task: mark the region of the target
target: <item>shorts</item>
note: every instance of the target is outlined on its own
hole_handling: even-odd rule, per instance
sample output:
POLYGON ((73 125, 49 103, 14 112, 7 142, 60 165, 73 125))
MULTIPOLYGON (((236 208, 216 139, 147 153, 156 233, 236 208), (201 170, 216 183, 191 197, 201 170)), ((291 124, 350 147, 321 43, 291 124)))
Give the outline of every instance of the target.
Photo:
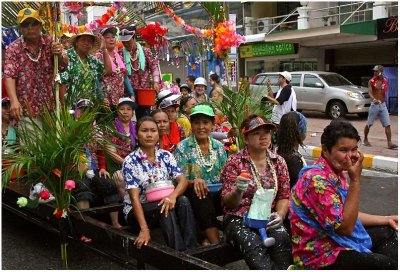
POLYGON ((379 119, 383 127, 391 126, 390 125, 390 120, 388 110, 385 103, 378 104, 374 104, 372 103, 369 109, 367 124, 367 125, 371 127, 376 118, 380 118, 379 119))

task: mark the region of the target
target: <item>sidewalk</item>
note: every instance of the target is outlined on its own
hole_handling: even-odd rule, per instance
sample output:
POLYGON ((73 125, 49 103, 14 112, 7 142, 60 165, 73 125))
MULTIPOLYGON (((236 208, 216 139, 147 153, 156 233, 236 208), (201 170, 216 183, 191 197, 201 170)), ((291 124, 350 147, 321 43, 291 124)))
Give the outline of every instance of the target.
MULTIPOLYGON (((360 146, 360 151, 364 153, 364 168, 368 169, 388 171, 394 173, 398 173, 398 159, 399 155, 398 150, 391 150, 387 148, 387 142, 383 127, 377 119, 374 124, 370 129, 368 137, 372 146, 368 147, 363 145, 360 146)), ((300 153, 304 156, 314 158, 318 158, 321 153, 320 142, 323 129, 332 121, 322 117, 319 113, 304 112, 303 114, 307 117, 308 123, 307 136, 304 142, 306 146, 305 151, 300 147, 300 153)), ((366 119, 362 119, 352 115, 350 115, 345 118, 357 129, 362 140, 364 139, 364 128, 366 124, 366 119)), ((390 115, 391 124, 392 142, 398 144, 398 115, 390 115)))

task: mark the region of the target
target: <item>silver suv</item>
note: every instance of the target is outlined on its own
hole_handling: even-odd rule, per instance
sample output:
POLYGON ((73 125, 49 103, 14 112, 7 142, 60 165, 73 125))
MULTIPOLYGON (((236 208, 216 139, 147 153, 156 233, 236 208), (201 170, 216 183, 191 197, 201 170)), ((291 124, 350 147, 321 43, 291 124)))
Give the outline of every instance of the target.
MULTIPOLYGON (((333 119, 344 117, 346 113, 355 113, 362 117, 368 116, 368 109, 371 103, 367 88, 354 85, 348 80, 339 74, 331 72, 315 71, 297 71, 291 72, 292 78, 290 83, 293 87, 296 93, 297 99, 297 107, 298 111, 304 110, 324 112, 333 119)), ((267 91, 266 86, 267 78, 271 83, 271 89, 275 92, 279 90, 278 80, 279 72, 268 72, 255 75, 251 83, 250 88, 253 95, 258 98, 267 91)))

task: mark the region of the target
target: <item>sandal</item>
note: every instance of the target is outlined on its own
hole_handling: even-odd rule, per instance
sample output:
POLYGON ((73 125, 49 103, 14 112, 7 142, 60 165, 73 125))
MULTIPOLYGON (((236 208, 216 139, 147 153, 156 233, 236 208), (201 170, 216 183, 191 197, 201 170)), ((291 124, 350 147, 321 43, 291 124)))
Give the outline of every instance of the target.
POLYGON ((392 145, 388 147, 388 149, 397 150, 398 148, 399 147, 395 144, 392 144, 392 145))
POLYGON ((87 237, 83 235, 80 237, 80 239, 81 241, 87 244, 90 244, 92 241, 92 239, 87 237))
POLYGON ((363 143, 364 146, 371 147, 372 146, 368 141, 367 143, 363 143))

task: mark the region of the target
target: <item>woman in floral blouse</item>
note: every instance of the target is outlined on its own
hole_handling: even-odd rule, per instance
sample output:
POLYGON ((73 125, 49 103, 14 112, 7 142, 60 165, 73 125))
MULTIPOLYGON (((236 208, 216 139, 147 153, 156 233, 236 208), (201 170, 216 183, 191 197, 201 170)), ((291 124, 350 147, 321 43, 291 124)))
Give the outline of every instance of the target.
POLYGON ((166 243, 170 247, 180 251, 196 247, 198 246, 195 234, 195 223, 193 213, 188 199, 183 195, 188 185, 188 183, 182 171, 177 165, 176 161, 172 154, 167 151, 156 148, 159 137, 157 125, 151 117, 146 116, 138 121, 136 129, 139 147, 133 152, 126 157, 123 163, 122 171, 126 185, 126 192, 124 202, 125 205, 123 211, 126 220, 133 230, 139 230, 139 233, 134 243, 139 249, 151 240, 150 227, 155 224, 154 220, 158 220, 166 243), (176 180, 175 190, 171 194, 160 201, 152 202, 148 202, 145 191, 148 184, 167 180, 176 180), (180 229, 182 225, 185 229, 180 229))
POLYGON ((60 97, 63 101, 65 94, 65 100, 68 105, 73 105, 80 99, 88 99, 95 103, 99 101, 103 103, 104 95, 100 82, 100 78, 104 75, 107 75, 111 73, 112 69, 110 60, 104 39, 101 35, 96 36, 90 32, 86 32, 75 35, 71 39, 72 48, 66 51, 69 58, 69 62, 66 70, 60 74, 62 86, 60 88, 60 97), (97 49, 100 47, 103 53, 104 64, 90 53, 97 49))
POLYGON ((286 164, 283 158, 269 150, 271 143, 271 130, 275 129, 275 125, 268 122, 263 116, 251 115, 241 124, 241 129, 246 145, 238 154, 230 156, 222 170, 221 180, 223 184, 221 193, 224 207, 224 233, 228 241, 243 254, 245 260, 250 269, 263 269, 267 270, 276 269, 286 269, 292 264, 292 257, 290 247, 290 238, 286 230, 283 226, 283 220, 288 212, 289 194, 289 176, 286 164), (257 229, 252 229, 243 225, 243 217, 250 209, 255 193, 260 186, 265 189, 274 189, 275 198, 272 203, 272 212, 269 216, 271 220, 267 225, 268 236, 275 238, 276 242, 272 247, 265 247, 257 229), (249 173, 249 179, 248 183, 240 184, 237 178, 243 171, 249 173))
POLYGON ((179 166, 183 169, 190 184, 186 193, 193 207, 194 213, 200 228, 203 231, 206 238, 202 245, 219 243, 218 222, 216 218, 220 209, 220 193, 210 193, 208 186, 214 186, 220 183, 220 171, 225 162, 227 157, 222 144, 216 140, 211 138, 210 134, 214 121, 215 114, 211 106, 201 104, 194 107, 190 116, 192 131, 192 135, 178 144, 174 153, 179 166))
POLYGON ((322 155, 315 164, 303 168, 300 172, 299 179, 293 188, 290 203, 290 220, 292 231, 292 241, 294 262, 299 268, 345 270, 353 269, 358 270, 370 269, 377 270, 387 270, 398 269, 398 246, 397 235, 398 215, 386 216, 370 215, 359 211, 359 200, 363 155, 358 149, 360 138, 357 131, 350 123, 343 121, 334 121, 325 128, 321 137, 322 155))

